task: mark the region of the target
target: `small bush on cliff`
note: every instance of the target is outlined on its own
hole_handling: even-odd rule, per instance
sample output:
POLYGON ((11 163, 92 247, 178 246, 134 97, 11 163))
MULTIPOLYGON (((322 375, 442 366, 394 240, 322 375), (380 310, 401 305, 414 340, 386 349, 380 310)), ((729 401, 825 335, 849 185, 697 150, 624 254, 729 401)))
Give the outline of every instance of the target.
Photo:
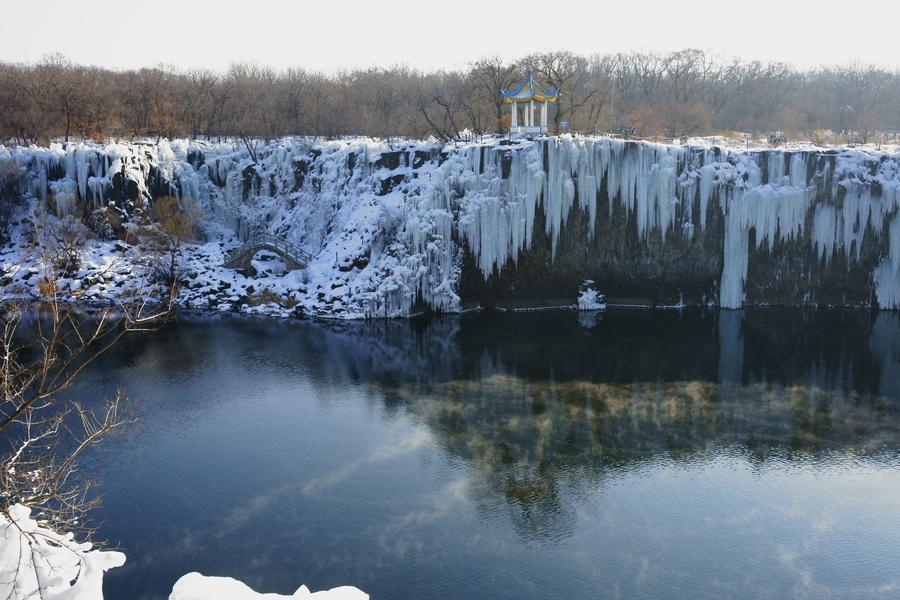
POLYGON ((144 237, 149 241, 150 254, 149 259, 150 275, 153 280, 166 286, 174 295, 185 274, 185 268, 182 254, 184 243, 196 238, 196 229, 202 214, 192 198, 181 198, 166 196, 158 199, 153 205, 153 216, 155 221, 151 226, 143 228, 144 237))
POLYGON ((81 268, 85 242, 90 232, 78 219, 72 216, 68 216, 60 220, 49 218, 42 228, 41 245, 45 262, 48 268, 52 269, 55 275, 61 277, 69 277, 75 274, 81 268))

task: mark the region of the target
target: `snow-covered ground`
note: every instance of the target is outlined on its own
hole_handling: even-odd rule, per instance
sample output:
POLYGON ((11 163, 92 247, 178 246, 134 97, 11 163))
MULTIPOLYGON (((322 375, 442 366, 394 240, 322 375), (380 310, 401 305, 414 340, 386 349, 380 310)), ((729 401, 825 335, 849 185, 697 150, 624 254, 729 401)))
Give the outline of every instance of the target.
MULTIPOLYGON (((104 572, 125 564, 125 555, 120 552, 95 550, 90 543, 76 542, 71 534, 61 534, 42 527, 29 508, 21 505, 13 505, 8 515, 0 512, 0 597, 9 600, 103 600, 102 583, 104 572)), ((241 582, 225 577, 206 577, 198 573, 189 573, 180 578, 174 585, 169 600, 368 600, 368 595, 354 587, 346 586, 314 593, 302 585, 292 596, 257 593, 241 582)))
POLYGON ((9 515, 0 512, 0 597, 15 600, 38 598, 46 600, 102 600, 102 579, 105 571, 125 563, 125 555, 120 552, 104 552, 91 549, 91 543, 77 543, 71 534, 62 534, 43 528, 31 514, 31 510, 21 505, 15 505, 10 508, 9 515))
POLYGON ((344 586, 325 591, 311 592, 306 586, 302 586, 293 594, 289 596, 270 593, 257 593, 243 583, 231 578, 223 577, 210 577, 194 572, 183 576, 175 584, 168 600, 368 600, 368 595, 354 587, 344 586))
MULTIPOLYGON (((513 268, 521 254, 532 246, 538 209, 545 213, 544 228, 554 252, 572 210, 586 211, 591 225, 589 236, 602 235, 598 203, 624 208, 642 241, 653 233, 690 238, 705 231, 710 211, 721 210, 725 225, 719 305, 736 309, 743 304, 751 229, 759 246, 804 235, 824 262, 841 252, 850 260, 858 259, 862 246, 890 237, 882 262, 871 272, 880 307, 900 309, 900 156, 893 149, 871 147, 848 150, 750 151, 717 147, 698 139, 695 145, 669 145, 598 138, 561 136, 536 140, 489 138, 477 142, 443 145, 433 141, 393 143, 368 139, 325 141, 288 138, 258 145, 256 162, 242 145, 183 141, 118 144, 75 143, 44 148, 0 148, 0 162, 13 161, 20 171, 20 186, 37 213, 52 205, 56 217, 87 213, 114 203, 125 219, 119 234, 134 228, 141 212, 158 196, 170 194, 194 199, 205 212, 201 241, 185 246, 185 277, 177 299, 178 306, 283 316, 299 314, 344 318, 408 316, 419 304, 452 313, 462 309, 459 287, 465 251, 470 253, 485 279, 503 269, 513 268), (306 269, 285 273, 273 268, 250 278, 222 266, 227 252, 259 233, 285 239, 313 257, 306 269), (812 230, 804 231, 810 213, 812 230)), ((94 225, 101 237, 87 242, 81 268, 59 282, 62 292, 86 302, 108 302, 148 290, 137 248, 109 239, 109 231, 94 225)), ((31 248, 31 226, 24 221, 14 228, 13 242, 0 255, 4 267, 25 263, 2 282, 7 295, 37 295, 43 269, 31 248)))
POLYGON ((730 132, 722 135, 692 136, 685 139, 672 140, 672 144, 681 144, 699 147, 716 147, 726 149, 732 152, 761 151, 769 151, 775 148, 787 151, 818 152, 849 149, 874 154, 883 153, 893 155, 900 153, 900 144, 896 137, 872 135, 867 143, 856 142, 849 144, 843 144, 839 141, 848 137, 829 130, 822 130, 819 140, 805 139, 801 137, 787 136, 784 141, 773 145, 767 138, 741 132, 730 132))

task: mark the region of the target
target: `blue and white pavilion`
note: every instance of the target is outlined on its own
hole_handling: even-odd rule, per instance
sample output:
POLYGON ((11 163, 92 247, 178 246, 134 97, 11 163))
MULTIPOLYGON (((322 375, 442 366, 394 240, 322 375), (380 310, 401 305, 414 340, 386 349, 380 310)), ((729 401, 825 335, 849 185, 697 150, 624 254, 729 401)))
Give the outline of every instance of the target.
POLYGON ((501 90, 501 97, 504 102, 510 104, 511 110, 510 133, 533 134, 544 133, 548 131, 547 121, 548 111, 548 103, 559 101, 559 89, 548 89, 537 83, 529 72, 521 85, 513 91, 501 90), (540 125, 535 125, 535 103, 540 104, 540 125), (519 112, 520 104, 524 111, 523 125, 519 125, 519 112))

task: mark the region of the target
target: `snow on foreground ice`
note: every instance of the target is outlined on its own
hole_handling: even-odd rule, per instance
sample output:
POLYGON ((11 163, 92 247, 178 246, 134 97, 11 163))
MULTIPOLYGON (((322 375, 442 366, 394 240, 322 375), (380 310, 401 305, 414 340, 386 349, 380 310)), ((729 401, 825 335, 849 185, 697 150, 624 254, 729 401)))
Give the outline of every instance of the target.
POLYGON ((306 585, 302 586, 291 596, 268 593, 257 593, 243 583, 234 579, 225 577, 210 577, 194 572, 183 576, 175 584, 168 600, 324 600, 368 600, 369 595, 354 587, 344 586, 325 591, 315 592, 310 592, 306 585))
MULTIPOLYGON (((588 241, 603 235, 615 208, 643 245, 698 239, 714 227, 723 265, 714 301, 722 307, 739 308, 744 302, 750 253, 801 240, 805 248, 793 248, 807 278, 816 275, 814 262, 859 264, 861 252, 877 253, 877 265, 866 264, 880 308, 900 308, 900 155, 876 150, 739 151, 706 146, 678 146, 590 137, 558 136, 533 140, 488 138, 479 143, 389 142, 363 139, 320 141, 289 138, 260 144, 255 162, 240 145, 183 141, 118 144, 72 143, 64 146, 0 149, 0 162, 14 161, 21 175, 19 187, 38 206, 52 205, 59 217, 114 204, 125 213, 166 194, 194 198, 209 216, 203 227, 205 242, 187 246, 187 279, 175 302, 182 307, 288 316, 298 314, 345 318, 408 316, 419 303, 444 313, 461 311, 460 285, 466 254, 484 279, 516 265, 522 253, 529 251, 541 225, 549 241, 551 269, 568 219, 579 210, 586 215, 588 241), (313 257, 306 270, 246 277, 221 266, 227 252, 255 234, 281 238, 313 257)), ((84 269, 61 282, 63 292, 76 291, 83 302, 112 302, 133 292, 127 282, 137 273, 134 248, 108 241, 90 241, 84 269)), ((35 294, 37 266, 27 265, 5 283, 7 293, 35 294)), ((27 234, 0 258, 3 268, 17 263, 27 245, 27 234)))
MULTIPOLYGON (((0 512, 0 598, 7 600, 103 600, 102 585, 104 572, 125 563, 126 557, 122 552, 93 550, 91 544, 75 542, 72 533, 61 535, 42 527, 31 515, 31 509, 21 505, 13 505, 7 514, 0 512)), ((189 573, 176 581, 169 600, 368 600, 369 596, 355 587, 346 586, 313 593, 304 585, 291 596, 257 593, 239 581, 223 577, 206 577, 198 573, 189 573)))
POLYGON ((125 555, 120 552, 92 550, 91 543, 76 543, 72 534, 61 535, 41 527, 37 521, 31 517, 31 509, 21 505, 14 505, 9 510, 9 516, 0 512, 0 598, 12 600, 23 600, 37 598, 44 600, 102 600, 102 582, 104 571, 125 564, 125 555))

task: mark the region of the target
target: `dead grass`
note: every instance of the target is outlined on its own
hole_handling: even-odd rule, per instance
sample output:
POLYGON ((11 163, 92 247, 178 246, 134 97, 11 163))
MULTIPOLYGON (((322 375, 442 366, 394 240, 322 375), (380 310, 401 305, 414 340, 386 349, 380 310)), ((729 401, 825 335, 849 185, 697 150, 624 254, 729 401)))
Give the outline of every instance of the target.
POLYGON ((280 296, 268 289, 264 289, 256 293, 248 296, 247 301, 248 306, 254 307, 269 304, 275 304, 288 309, 295 307, 298 304, 297 300, 290 297, 283 301, 280 296))
POLYGON ((42 296, 47 297, 55 296, 58 291, 58 287, 56 281, 53 279, 43 279, 37 283, 36 289, 42 296))

